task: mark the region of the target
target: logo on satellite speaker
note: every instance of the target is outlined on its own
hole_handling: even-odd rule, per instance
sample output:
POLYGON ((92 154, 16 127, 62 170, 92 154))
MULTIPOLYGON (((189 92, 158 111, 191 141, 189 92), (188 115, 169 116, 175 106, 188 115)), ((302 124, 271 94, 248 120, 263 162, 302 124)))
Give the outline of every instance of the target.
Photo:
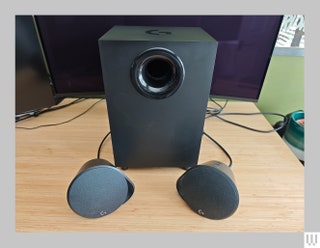
POLYGON ((150 29, 152 30, 147 30, 146 33, 152 35, 171 35, 172 33, 168 31, 163 31, 156 29, 150 29))

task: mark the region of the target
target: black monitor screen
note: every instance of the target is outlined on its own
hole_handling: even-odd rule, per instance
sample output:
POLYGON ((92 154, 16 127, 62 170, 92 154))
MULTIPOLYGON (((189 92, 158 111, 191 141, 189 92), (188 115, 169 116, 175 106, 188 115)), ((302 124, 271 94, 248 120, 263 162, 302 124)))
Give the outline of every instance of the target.
POLYGON ((62 97, 92 97, 96 96, 105 97, 98 45, 98 39, 114 25, 151 26, 201 27, 214 38, 218 41, 218 48, 212 81, 210 95, 219 98, 257 101, 259 97, 276 41, 283 15, 234 15, 168 16, 137 16, 133 15, 129 16, 52 16, 35 16, 36 23, 52 83, 56 95, 62 97))

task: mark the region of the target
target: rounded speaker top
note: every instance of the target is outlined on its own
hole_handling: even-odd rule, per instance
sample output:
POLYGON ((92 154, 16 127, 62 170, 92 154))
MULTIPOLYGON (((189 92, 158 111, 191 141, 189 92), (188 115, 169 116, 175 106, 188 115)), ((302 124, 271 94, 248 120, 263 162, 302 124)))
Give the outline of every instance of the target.
POLYGON ((67 198, 70 208, 76 213, 81 216, 89 218, 98 218, 110 214, 118 208, 132 196, 134 189, 133 183, 115 167, 108 165, 95 165, 79 172, 77 176, 74 178, 69 186, 67 193, 67 198))
POLYGON ((189 206, 193 211, 202 216, 211 219, 219 220, 220 219, 224 219, 232 215, 238 207, 239 203, 239 194, 230 168, 222 163, 218 162, 211 165, 198 165, 191 168, 184 173, 177 181, 177 188, 178 192, 182 198, 189 206))

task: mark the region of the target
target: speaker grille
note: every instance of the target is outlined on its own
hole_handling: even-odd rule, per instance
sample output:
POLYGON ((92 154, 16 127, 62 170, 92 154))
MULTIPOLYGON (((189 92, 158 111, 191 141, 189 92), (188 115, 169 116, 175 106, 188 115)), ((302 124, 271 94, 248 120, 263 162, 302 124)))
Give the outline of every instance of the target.
POLYGON ((239 202, 239 195, 235 184, 229 176, 217 168, 210 166, 200 165, 191 168, 181 176, 177 183, 177 189, 180 195, 193 211, 204 217, 211 219, 223 219, 232 215, 237 209, 239 202))
POLYGON ((124 175, 115 168, 111 166, 95 166, 84 171, 77 175, 71 183, 67 193, 68 202, 72 210, 83 217, 92 218, 97 218, 109 214, 114 211, 127 200, 128 194, 128 184, 124 175))

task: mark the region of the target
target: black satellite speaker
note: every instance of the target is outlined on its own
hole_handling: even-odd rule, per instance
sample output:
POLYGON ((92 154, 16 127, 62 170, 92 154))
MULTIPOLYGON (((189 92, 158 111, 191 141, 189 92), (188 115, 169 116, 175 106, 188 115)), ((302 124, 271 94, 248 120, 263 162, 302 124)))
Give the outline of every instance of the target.
POLYGON ((178 193, 193 211, 200 215, 209 219, 216 219, 214 220, 224 219, 232 215, 237 210, 239 203, 239 194, 231 168, 220 162, 213 160, 201 165, 195 166, 189 169, 178 179, 176 184, 178 193))
POLYGON ((110 127, 112 135, 112 142, 115 162, 115 166, 124 168, 135 167, 189 167, 197 164, 206 110, 213 72, 217 48, 217 41, 202 29, 193 27, 114 26, 99 39, 99 45, 102 69, 110 127))
POLYGON ((67 196, 68 203, 71 209, 80 216, 88 218, 98 218, 109 214, 113 212, 130 199, 134 191, 134 185, 131 180, 109 162, 107 160, 95 158, 88 161, 82 166, 77 174, 68 187, 67 196))

